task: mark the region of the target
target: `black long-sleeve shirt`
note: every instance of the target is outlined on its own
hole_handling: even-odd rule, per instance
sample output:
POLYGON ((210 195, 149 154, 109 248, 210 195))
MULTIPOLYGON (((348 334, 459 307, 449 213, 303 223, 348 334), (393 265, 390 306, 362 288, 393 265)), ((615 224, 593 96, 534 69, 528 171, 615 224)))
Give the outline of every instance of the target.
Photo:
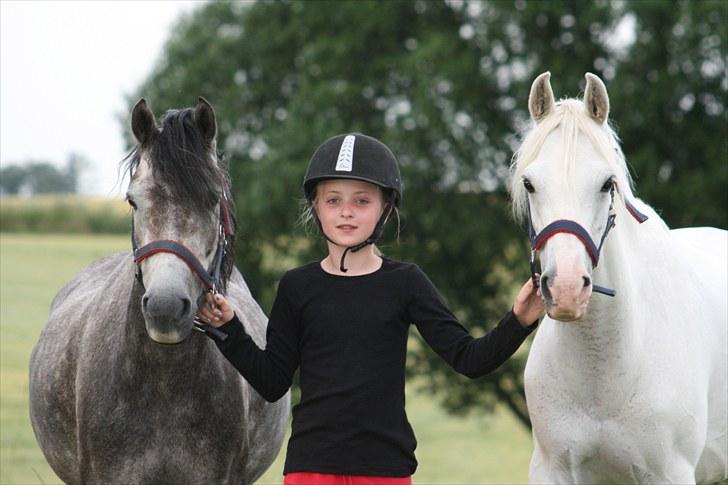
POLYGON ((406 416, 404 382, 407 337, 409 324, 415 324, 425 341, 458 372, 470 377, 481 376, 495 369, 514 353, 534 328, 524 328, 509 311, 497 327, 481 338, 474 339, 452 314, 427 276, 416 265, 385 259, 380 269, 370 274, 358 276, 340 276, 327 273, 315 262, 287 272, 280 282, 268 325, 266 350, 259 349, 236 318, 219 328, 230 336, 217 344, 224 355, 265 399, 275 402, 290 388, 294 372, 300 367, 301 400, 293 409, 292 435, 289 441, 284 473, 296 471, 358 475, 405 476, 414 474, 417 464, 414 454, 416 439, 406 416))

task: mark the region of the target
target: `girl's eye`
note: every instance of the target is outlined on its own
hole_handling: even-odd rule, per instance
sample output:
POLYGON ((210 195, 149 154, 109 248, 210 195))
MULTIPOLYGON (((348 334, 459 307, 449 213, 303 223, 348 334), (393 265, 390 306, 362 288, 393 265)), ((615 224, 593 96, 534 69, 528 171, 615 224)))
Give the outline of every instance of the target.
POLYGON ((334 198, 329 198, 331 199, 326 199, 326 204, 332 205, 337 203, 338 201, 338 199, 334 198))
POLYGON ((526 190, 530 193, 534 193, 535 191, 535 189, 531 183, 527 178, 523 178, 523 184, 526 190))
POLYGON ((371 202, 367 199, 359 199, 357 202, 358 205, 366 205, 370 203, 371 202))
POLYGON ((612 178, 610 178, 605 182, 601 188, 601 192, 604 193, 610 192, 613 188, 614 182, 612 178))

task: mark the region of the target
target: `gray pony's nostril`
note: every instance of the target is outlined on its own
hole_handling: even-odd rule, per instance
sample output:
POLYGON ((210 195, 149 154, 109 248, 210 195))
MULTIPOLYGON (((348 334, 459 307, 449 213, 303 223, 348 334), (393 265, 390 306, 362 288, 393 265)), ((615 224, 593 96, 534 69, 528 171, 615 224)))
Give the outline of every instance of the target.
POLYGON ((142 308, 146 310, 149 301, 149 297, 145 295, 142 300, 142 308))
POLYGON ((191 307, 191 303, 190 299, 186 298, 182 298, 182 310, 181 315, 182 317, 186 316, 189 312, 191 307))

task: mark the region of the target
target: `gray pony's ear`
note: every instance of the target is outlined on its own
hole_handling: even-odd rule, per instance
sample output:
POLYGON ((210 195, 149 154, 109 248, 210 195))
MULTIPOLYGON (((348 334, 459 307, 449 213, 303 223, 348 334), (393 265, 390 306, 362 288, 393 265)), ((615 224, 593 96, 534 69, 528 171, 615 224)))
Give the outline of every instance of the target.
POLYGON ((550 72, 547 71, 538 76, 534 81, 531 87, 528 103, 529 110, 531 117, 534 121, 538 122, 555 110, 555 104, 554 95, 550 83, 550 72))
POLYGON ((205 143, 209 146, 211 146, 217 135, 217 126, 215 114, 213 107, 211 105, 204 97, 200 96, 194 112, 194 118, 203 136, 205 143))
POLYGON ((599 77, 591 73, 585 73, 586 84, 583 101, 590 116, 601 125, 607 121, 609 113, 609 99, 605 85, 599 77))
POLYGON ((144 98, 141 98, 134 106, 132 110, 132 118, 131 125, 134 136, 139 144, 143 146, 148 145, 154 135, 158 130, 156 120, 154 115, 148 107, 144 98))

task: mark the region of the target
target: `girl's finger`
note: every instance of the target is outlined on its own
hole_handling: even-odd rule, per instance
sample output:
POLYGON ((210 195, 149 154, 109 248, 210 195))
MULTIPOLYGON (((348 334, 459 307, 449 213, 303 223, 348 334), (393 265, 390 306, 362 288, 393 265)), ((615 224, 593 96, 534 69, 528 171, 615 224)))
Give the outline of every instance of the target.
POLYGON ((223 311, 224 312, 229 311, 231 307, 230 306, 229 302, 221 295, 216 293, 215 297, 215 301, 219 309, 223 311))

